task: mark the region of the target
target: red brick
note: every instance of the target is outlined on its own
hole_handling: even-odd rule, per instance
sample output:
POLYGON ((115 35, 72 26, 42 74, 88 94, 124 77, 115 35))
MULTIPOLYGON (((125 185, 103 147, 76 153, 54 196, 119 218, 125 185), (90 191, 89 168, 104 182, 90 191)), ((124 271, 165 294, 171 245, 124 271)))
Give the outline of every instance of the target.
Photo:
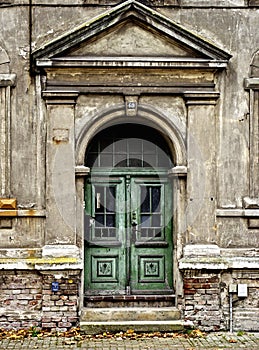
POLYGON ((196 294, 196 290, 194 289, 186 289, 185 291, 184 289, 184 294, 185 294, 189 295, 187 294, 192 295, 196 294))

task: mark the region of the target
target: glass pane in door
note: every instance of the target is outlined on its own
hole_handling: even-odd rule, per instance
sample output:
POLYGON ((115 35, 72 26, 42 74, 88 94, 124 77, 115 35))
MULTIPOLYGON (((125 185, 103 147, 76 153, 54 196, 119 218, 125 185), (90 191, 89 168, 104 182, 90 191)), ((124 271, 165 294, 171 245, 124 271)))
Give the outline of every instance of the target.
POLYGON ((161 211, 161 206, 160 202, 161 196, 161 186, 151 185, 141 185, 140 188, 141 205, 140 208, 140 216, 141 228, 139 238, 144 239, 157 237, 161 237, 162 222, 161 211))

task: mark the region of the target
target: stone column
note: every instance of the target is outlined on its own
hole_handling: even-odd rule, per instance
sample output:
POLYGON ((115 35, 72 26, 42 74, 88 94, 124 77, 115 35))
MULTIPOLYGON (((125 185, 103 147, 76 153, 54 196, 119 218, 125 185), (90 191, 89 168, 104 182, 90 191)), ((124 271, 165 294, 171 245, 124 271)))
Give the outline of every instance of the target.
POLYGON ((14 74, 0 74, 0 187, 1 191, 0 196, 1 197, 7 198, 11 196, 10 180, 11 172, 11 148, 10 150, 11 138, 10 122, 11 116, 11 87, 15 85, 16 75, 14 74))
POLYGON ((220 93, 212 92, 187 92, 184 96, 186 102, 188 114, 187 145, 188 168, 187 189, 187 209, 186 213, 187 231, 186 242, 197 243, 207 243, 216 241, 215 213, 216 205, 216 180, 217 176, 216 159, 216 154, 217 146, 215 105, 220 93))
POLYGON ((43 92, 43 97, 45 98, 47 107, 47 131, 46 154, 46 214, 47 212, 46 225, 45 246, 42 252, 44 256, 51 255, 60 256, 69 255, 73 255, 77 252, 76 243, 76 189, 75 184, 74 123, 74 109, 78 93, 73 91, 52 91, 50 92, 43 92))

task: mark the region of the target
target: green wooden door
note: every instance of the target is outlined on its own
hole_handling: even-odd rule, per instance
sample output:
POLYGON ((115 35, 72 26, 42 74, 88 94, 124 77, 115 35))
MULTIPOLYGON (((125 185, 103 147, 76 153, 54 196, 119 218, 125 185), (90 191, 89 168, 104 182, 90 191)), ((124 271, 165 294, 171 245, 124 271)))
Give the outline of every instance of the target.
POLYGON ((86 184, 86 207, 87 219, 85 225, 86 236, 85 241, 85 293, 89 295, 134 294, 163 294, 172 293, 172 230, 171 226, 172 206, 172 197, 170 184, 166 178, 158 178, 150 176, 139 176, 135 173, 130 176, 129 172, 124 176, 111 176, 107 179, 103 176, 92 177, 86 184))
POLYGON ((131 180, 131 215, 133 216, 131 242, 130 267, 130 280, 131 292, 134 294, 156 293, 157 294, 172 293, 172 232, 171 227, 172 205, 172 196, 169 184, 167 179, 143 178, 133 177, 131 180))
POLYGON ((126 252, 125 227, 125 179, 122 177, 115 177, 106 179, 105 177, 92 178, 88 181, 86 187, 86 210, 87 216, 85 222, 85 293, 90 295, 107 294, 125 294, 126 276, 126 252))

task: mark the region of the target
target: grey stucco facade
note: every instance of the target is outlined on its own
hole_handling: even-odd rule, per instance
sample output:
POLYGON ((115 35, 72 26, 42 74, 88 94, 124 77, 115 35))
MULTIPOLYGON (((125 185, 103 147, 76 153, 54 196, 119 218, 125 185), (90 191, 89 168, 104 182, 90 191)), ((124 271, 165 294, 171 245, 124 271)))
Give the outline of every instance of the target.
MULTIPOLYGON (((228 329, 231 323, 235 329, 258 330, 259 262, 258 251, 259 235, 259 68, 258 1, 199 0, 138 2, 133 0, 127 2, 70 0, 10 0, 0 2, 1 29, 0 46, 0 174, 1 181, 0 208, 0 327, 21 327, 38 326, 54 329, 66 329, 83 322, 86 311, 84 279, 88 272, 85 261, 86 242, 85 204, 88 200, 85 188, 92 171, 84 158, 92 139, 101 131, 111 126, 132 124, 148 126, 163 134, 170 150, 174 166, 167 170, 172 188, 172 236, 173 252, 171 261, 173 280, 173 298, 149 295, 139 301, 141 307, 167 306, 168 299, 172 300, 172 306, 180 313, 179 320, 192 322, 196 326, 206 330, 228 329), (231 322, 229 307, 230 293, 233 298, 233 318, 231 322), (56 294, 52 289, 52 281, 59 281, 59 290, 56 294), (238 296, 238 286, 247 290, 247 296, 238 296)), ((118 306, 130 305, 130 299, 120 297, 118 306)), ((115 303, 108 300, 103 303, 110 309, 115 303)))

